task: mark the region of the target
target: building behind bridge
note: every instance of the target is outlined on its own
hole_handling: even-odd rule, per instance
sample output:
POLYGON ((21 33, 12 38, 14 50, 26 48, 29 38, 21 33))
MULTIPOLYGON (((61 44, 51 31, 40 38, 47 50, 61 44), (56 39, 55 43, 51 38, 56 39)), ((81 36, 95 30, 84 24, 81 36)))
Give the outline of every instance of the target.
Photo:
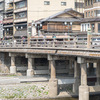
POLYGON ((3 16, 3 24, 2 22, 4 30, 2 29, 1 35, 2 33, 1 39, 2 37, 3 36, 8 38, 12 38, 12 36, 17 37, 22 36, 26 37, 30 35, 31 33, 31 28, 29 23, 31 23, 33 19, 34 20, 37 20, 43 18, 45 18, 51 15, 63 10, 67 8, 73 8, 73 9, 82 13, 84 12, 84 7, 83 9, 84 1, 85 0, 70 0, 72 1, 68 0, 62 1, 61 0, 53 1, 47 0, 49 1, 39 0, 41 1, 33 0, 35 1, 31 0, 0 0, 0 6, 1 4, 0 9, 1 7, 0 11, 0 15, 3 16))
POLYGON ((91 28, 92 33, 100 33, 100 0, 84 0, 85 3, 83 4, 85 5, 84 8, 84 19, 82 21, 81 27, 81 31, 87 31, 89 27, 90 28, 91 28))

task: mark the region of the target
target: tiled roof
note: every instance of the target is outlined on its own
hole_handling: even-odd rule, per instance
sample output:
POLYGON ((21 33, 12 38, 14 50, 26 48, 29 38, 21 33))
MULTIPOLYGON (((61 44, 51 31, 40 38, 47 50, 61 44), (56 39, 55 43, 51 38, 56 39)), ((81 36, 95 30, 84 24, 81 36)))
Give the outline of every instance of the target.
POLYGON ((79 22, 80 22, 80 20, 75 18, 54 18, 52 19, 48 19, 48 21, 50 21, 54 22, 52 21, 57 22, 76 22, 74 21, 79 22))
MULTIPOLYGON (((70 21, 74 21, 75 19, 75 18, 71 19, 72 18, 65 18, 67 19, 63 18, 54 18, 62 14, 67 13, 70 11, 73 11, 79 13, 80 15, 84 15, 83 14, 76 11, 71 8, 68 9, 66 9, 62 11, 52 15, 46 18, 39 21, 41 23, 47 21, 55 21, 53 20, 58 21, 67 21, 68 23, 69 19, 70 21)), ((80 21, 79 18, 77 18, 76 16, 76 21, 80 21)))

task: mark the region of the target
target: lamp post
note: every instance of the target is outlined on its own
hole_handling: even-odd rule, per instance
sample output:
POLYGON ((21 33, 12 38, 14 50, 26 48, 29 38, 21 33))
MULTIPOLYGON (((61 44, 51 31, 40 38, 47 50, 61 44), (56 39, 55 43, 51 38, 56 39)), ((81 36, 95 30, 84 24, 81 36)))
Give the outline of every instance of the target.
POLYGON ((33 22, 32 20, 31 27, 31 36, 34 36, 33 27, 35 24, 34 20, 33 22))
MULTIPOLYGON (((9 28, 7 28, 7 32, 9 35, 9 28)), ((7 34, 6 33, 6 35, 7 35, 7 34)))
POLYGON ((40 30, 39 30, 42 26, 42 24, 37 25, 39 24, 35 24, 35 27, 37 27, 38 36, 40 36, 40 30))

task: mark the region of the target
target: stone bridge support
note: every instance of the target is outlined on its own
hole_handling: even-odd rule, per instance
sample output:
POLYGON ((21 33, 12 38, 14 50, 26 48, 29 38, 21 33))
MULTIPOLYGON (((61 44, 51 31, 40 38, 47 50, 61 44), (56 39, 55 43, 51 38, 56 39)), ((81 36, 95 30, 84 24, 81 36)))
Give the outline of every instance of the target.
POLYGON ((96 71, 97 81, 96 85, 100 85, 100 59, 97 63, 97 67, 96 71))
POLYGON ((78 88, 79 90, 80 80, 79 76, 80 72, 80 67, 76 60, 74 62, 74 73, 75 83, 73 85, 73 92, 76 94, 78 94, 79 91, 78 88))
POLYGON ((73 61, 69 59, 69 75, 72 76, 73 74, 73 61))
POLYGON ((49 65, 51 69, 51 77, 49 81, 49 95, 50 97, 54 97, 57 96, 58 92, 58 80, 56 78, 56 71, 55 64, 55 60, 52 59, 54 58, 50 55, 48 55, 49 64, 51 65, 49 65))
POLYGON ((10 58, 11 56, 11 60, 10 73, 12 74, 16 74, 16 71, 15 60, 16 55, 15 55, 11 53, 9 53, 10 58))
POLYGON ((81 69, 81 86, 79 88, 79 100, 89 100, 89 87, 87 85, 87 64, 84 58, 80 57, 79 58, 78 56, 77 61, 80 65, 81 69))
POLYGON ((35 75, 35 68, 34 70, 35 66, 35 61, 34 63, 35 58, 47 58, 47 56, 46 55, 42 55, 36 54, 38 55, 34 54, 27 54, 25 55, 27 59, 28 57, 28 65, 27 76, 30 76, 31 77, 35 75))
POLYGON ((27 72, 27 76, 31 77, 34 76, 34 68, 33 70, 34 66, 33 68, 34 64, 34 56, 31 54, 27 54, 25 55, 27 59, 28 57, 28 67, 27 72))
POLYGON ((30 57, 28 57, 28 65, 27 76, 33 76, 34 75, 34 71, 32 67, 33 65, 31 64, 33 64, 32 60, 35 60, 30 57))

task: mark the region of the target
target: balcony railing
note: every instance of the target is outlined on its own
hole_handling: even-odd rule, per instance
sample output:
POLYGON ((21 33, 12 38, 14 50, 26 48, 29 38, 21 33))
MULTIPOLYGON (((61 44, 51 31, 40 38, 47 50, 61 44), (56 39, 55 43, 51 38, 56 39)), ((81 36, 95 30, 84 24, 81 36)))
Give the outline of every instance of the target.
POLYGON ((17 22, 26 22, 27 21, 27 17, 23 18, 14 19, 15 24, 17 22))
POLYGON ((4 18, 3 24, 4 22, 4 24, 9 23, 13 23, 13 17, 7 17, 9 18, 4 18))
POLYGON ((84 9, 93 8, 93 5, 87 5, 89 6, 85 6, 84 9))
POLYGON ((10 7, 6 10, 12 10, 13 9, 13 5, 12 7, 10 7))
POLYGON ((18 2, 23 1, 25 0, 14 0, 14 2, 18 2))
POLYGON ((16 7, 15 10, 25 8, 28 6, 26 5, 22 7, 16 7))

